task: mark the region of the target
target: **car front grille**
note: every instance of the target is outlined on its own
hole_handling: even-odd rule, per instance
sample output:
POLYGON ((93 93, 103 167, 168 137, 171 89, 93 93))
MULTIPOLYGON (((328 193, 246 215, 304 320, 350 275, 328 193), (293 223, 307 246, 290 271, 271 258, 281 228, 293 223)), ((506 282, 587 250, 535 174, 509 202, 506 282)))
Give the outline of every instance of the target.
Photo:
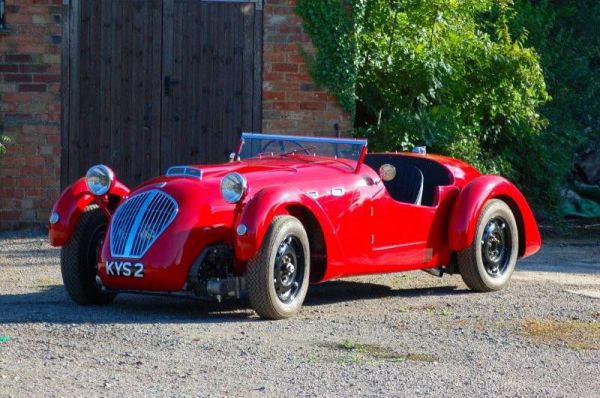
POLYGON ((178 212, 177 202, 169 195, 159 190, 152 190, 133 196, 125 201, 118 209, 112 220, 110 230, 110 242, 111 256, 115 258, 125 258, 138 259, 144 256, 151 246, 162 234, 174 220, 178 212))

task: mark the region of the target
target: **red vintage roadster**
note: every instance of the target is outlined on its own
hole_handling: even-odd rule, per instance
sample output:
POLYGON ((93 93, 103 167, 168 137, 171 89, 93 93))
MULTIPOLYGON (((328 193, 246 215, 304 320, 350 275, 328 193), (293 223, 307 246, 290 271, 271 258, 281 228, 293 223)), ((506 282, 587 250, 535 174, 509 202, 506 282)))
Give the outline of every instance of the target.
POLYGON ((368 153, 366 140, 243 134, 239 148, 227 164, 171 167, 166 174, 146 182, 131 191, 119 181, 109 167, 102 165, 91 167, 85 176, 66 189, 55 205, 50 218, 49 238, 52 245, 62 247, 61 268, 65 288, 74 301, 82 305, 110 303, 120 291, 175 294, 217 298, 248 296, 253 309, 263 318, 278 319, 291 317, 299 311, 310 283, 318 283, 341 277, 422 269, 436 275, 459 273, 468 287, 476 291, 495 291, 507 286, 518 259, 537 253, 542 241, 532 212, 521 192, 505 178, 482 174, 460 160, 421 153, 368 153))

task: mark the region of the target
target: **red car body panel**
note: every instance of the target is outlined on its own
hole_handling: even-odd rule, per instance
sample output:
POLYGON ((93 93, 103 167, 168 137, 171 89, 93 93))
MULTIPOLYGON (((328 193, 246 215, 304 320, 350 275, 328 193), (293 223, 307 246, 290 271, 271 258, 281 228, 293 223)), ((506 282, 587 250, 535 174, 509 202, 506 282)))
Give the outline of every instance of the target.
POLYGON ((448 234, 450 238, 449 247, 453 250, 459 251, 467 247, 474 238, 480 213, 488 200, 494 198, 501 199, 508 203, 512 210, 519 226, 520 242, 520 257, 526 257, 534 254, 541 248, 541 237, 532 211, 523 195, 515 186, 503 177, 495 176, 481 176, 470 182, 460 194, 454 206, 449 225, 448 234))
POLYGON ((112 258, 109 238, 105 239, 101 252, 98 272, 103 284, 110 289, 161 292, 176 292, 185 289, 191 267, 207 246, 218 244, 232 246, 234 255, 234 273, 240 276, 245 273, 248 260, 255 256, 262 243, 273 217, 286 214, 316 221, 314 228, 322 237, 324 247, 313 253, 323 260, 323 271, 311 279, 315 283, 346 276, 442 267, 451 264, 453 253, 465 249, 473 240, 478 218, 487 200, 494 198, 506 200, 513 210, 522 229, 522 256, 532 255, 540 248, 541 241, 536 222, 526 200, 516 187, 499 176, 482 176, 472 167, 458 160, 440 156, 399 153, 381 154, 385 156, 413 158, 433 162, 447 174, 448 183, 436 187, 429 207, 400 202, 391 197, 377 172, 366 164, 361 166, 364 151, 358 163, 341 159, 294 157, 269 157, 218 165, 194 166, 202 169, 202 179, 178 177, 161 177, 148 181, 131 192, 119 182, 115 183, 107 197, 98 199, 89 193, 82 178, 65 191, 52 210, 60 216, 60 221, 49 226, 51 245, 61 246, 67 243, 83 210, 94 201, 105 208, 108 215, 113 214, 116 208, 108 208, 110 203, 119 203, 125 198, 155 189, 165 192, 177 202, 179 211, 175 219, 139 260, 112 258), (223 177, 232 172, 241 173, 248 180, 248 192, 238 204, 226 203, 219 189, 223 177), (106 271, 106 261, 144 262, 144 278, 137 278, 109 275, 106 271), (247 227, 247 232, 241 236, 235 230, 241 223, 247 227), (110 195, 118 200, 109 201, 110 195))
POLYGON ((51 245, 59 247, 65 245, 72 235, 81 215, 85 208, 94 203, 98 203, 102 209, 108 210, 108 216, 114 211, 114 207, 124 199, 129 196, 130 190, 125 185, 118 181, 115 181, 108 194, 99 199, 89 192, 85 178, 81 178, 68 187, 67 187, 53 207, 52 213, 60 216, 57 222, 49 226, 49 240, 51 245), (118 199, 111 202, 111 198, 118 199))

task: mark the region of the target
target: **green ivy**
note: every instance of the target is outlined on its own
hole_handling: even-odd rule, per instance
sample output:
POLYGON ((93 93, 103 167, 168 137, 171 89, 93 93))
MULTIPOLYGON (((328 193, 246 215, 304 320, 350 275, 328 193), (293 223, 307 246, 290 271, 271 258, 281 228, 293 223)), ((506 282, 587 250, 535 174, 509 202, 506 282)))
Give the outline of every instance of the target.
POLYGON ((342 107, 349 115, 354 115, 356 100, 355 88, 357 75, 355 30, 349 15, 349 8, 339 0, 299 0, 296 10, 297 14, 302 17, 304 29, 310 36, 315 48, 315 52, 309 52, 303 48, 302 52, 307 59, 311 75, 316 83, 327 88, 332 94, 336 96, 342 107))
MULTIPOLYGON (((464 159, 486 173, 499 173, 513 179, 533 199, 542 198, 547 187, 547 179, 529 176, 539 173, 551 174, 543 163, 544 157, 529 153, 530 143, 538 142, 548 122, 538 111, 549 99, 539 57, 534 49, 526 46, 525 36, 514 37, 511 33, 511 16, 514 8, 512 0, 350 0, 346 4, 339 0, 299 0, 297 11, 316 48, 314 55, 308 55, 311 74, 317 83, 328 88, 354 116, 355 134, 367 137, 373 150, 408 150, 417 145, 427 145, 431 151, 464 159), (528 186, 534 180, 538 186, 528 186)), ((558 193, 555 189, 551 194, 556 197, 558 193)))
MULTIPOLYGON (((10 138, 0 132, 0 155, 5 153, 6 151, 6 146, 9 142, 10 144, 10 138)), ((1 128, 1 124, 0 126, 1 128)))

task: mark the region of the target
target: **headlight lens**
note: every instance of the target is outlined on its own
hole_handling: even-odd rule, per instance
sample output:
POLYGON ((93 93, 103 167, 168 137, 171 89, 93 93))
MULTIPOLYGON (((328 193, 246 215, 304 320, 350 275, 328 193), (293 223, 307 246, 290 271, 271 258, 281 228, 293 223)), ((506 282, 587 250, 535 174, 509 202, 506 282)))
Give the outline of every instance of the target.
POLYGON ((86 183, 89 191, 95 195, 100 196, 106 194, 110 189, 114 181, 114 172, 108 167, 104 165, 96 165, 89 169, 86 175, 86 183))
POLYGON ((241 175, 237 173, 230 173, 224 177, 221 183, 221 192, 223 197, 227 202, 232 203, 236 203, 240 201, 246 193, 247 189, 247 182, 245 178, 241 175))

